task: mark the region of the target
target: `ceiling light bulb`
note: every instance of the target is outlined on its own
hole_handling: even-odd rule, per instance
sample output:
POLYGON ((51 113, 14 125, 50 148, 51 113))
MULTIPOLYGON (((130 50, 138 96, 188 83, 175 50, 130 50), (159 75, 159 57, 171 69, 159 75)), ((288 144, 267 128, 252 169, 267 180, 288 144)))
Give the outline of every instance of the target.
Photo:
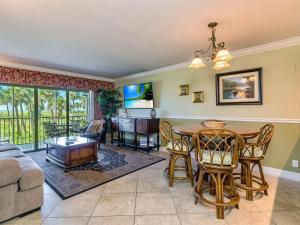
POLYGON ((233 57, 229 52, 229 51, 225 49, 222 49, 218 51, 216 56, 214 60, 213 61, 213 62, 222 61, 227 61, 227 62, 231 61, 233 57))
POLYGON ((226 61, 217 61, 214 66, 213 68, 216 70, 221 70, 227 68, 231 67, 230 66, 230 64, 226 61))
POLYGON ((206 66, 205 65, 202 60, 199 56, 195 56, 191 63, 190 62, 189 68, 196 69, 202 68, 206 66))

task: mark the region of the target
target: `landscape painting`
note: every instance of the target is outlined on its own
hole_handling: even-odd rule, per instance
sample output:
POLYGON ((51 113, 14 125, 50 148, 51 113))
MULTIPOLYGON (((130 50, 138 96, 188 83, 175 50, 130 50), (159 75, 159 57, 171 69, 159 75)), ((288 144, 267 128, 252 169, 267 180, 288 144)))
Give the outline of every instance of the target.
POLYGON ((152 84, 150 81, 149 83, 133 84, 135 85, 124 86, 124 104, 125 108, 129 109, 144 108, 152 108, 154 107, 153 98, 152 84))
POLYGON ((222 105, 245 104, 262 104, 261 77, 262 68, 257 68, 253 69, 232 72, 217 74, 216 75, 217 105, 222 105))

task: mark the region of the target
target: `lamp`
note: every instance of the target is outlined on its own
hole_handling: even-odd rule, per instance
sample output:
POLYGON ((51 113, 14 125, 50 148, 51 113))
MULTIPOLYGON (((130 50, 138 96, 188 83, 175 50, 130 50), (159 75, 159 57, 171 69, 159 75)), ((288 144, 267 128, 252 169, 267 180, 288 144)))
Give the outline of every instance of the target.
POLYGON ((206 66, 203 62, 201 58, 199 57, 198 53, 195 52, 195 55, 192 61, 189 66, 189 68, 196 69, 202 68, 206 66))
POLYGON ((207 50, 199 50, 195 51, 195 55, 193 60, 192 61, 189 66, 189 68, 197 69, 205 67, 205 65, 200 57, 200 54, 205 54, 211 49, 212 52, 210 57, 212 62, 216 64, 212 67, 216 70, 219 70, 230 67, 229 63, 232 59, 233 58, 229 51, 225 48, 225 42, 216 43, 216 37, 215 35, 217 23, 213 22, 208 24, 208 27, 211 29, 212 35, 209 39, 210 43, 210 45, 207 50))

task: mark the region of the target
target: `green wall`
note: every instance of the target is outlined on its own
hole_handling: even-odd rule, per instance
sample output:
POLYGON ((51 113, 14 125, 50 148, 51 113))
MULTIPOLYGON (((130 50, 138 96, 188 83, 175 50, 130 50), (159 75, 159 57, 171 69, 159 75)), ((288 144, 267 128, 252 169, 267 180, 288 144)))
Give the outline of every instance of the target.
MULTIPOLYGON (((227 123, 249 126, 260 127, 265 123, 259 122, 238 122, 238 120, 255 121, 260 121, 278 119, 293 119, 292 123, 275 122, 275 133, 269 149, 267 158, 264 161, 264 165, 272 167, 296 172, 300 172, 300 168, 292 168, 292 159, 300 160, 300 124, 298 123, 300 118, 300 92, 299 88, 300 80, 300 46, 294 46, 275 50, 257 54, 238 57, 233 59, 231 68, 222 72, 232 71, 259 67, 263 67, 263 105, 239 106, 216 106, 215 83, 215 71, 211 70, 211 65, 199 70, 193 70, 185 68, 167 72, 159 73, 147 76, 119 82, 115 85, 120 86, 136 83, 149 81, 153 82, 155 107, 159 116, 163 119, 169 120, 174 124, 180 124, 199 123, 199 120, 192 119, 199 117, 217 118, 221 117, 228 120, 227 123), (204 103, 192 103, 192 91, 204 91, 205 99, 204 103), (179 96, 179 84, 190 84, 190 95, 186 96, 179 96)), ((149 110, 129 110, 129 115, 134 116, 149 116, 149 110)))

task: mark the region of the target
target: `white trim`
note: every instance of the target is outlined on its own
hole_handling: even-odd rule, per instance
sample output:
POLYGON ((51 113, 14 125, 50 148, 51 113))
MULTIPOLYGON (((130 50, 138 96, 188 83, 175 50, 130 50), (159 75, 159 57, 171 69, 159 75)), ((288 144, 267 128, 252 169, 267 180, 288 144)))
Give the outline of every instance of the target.
POLYGON ((114 82, 115 80, 113 79, 92 75, 77 73, 60 70, 51 69, 47 68, 34 66, 16 63, 8 62, 4 61, 0 61, 0 66, 8 67, 12 68, 28 70, 48 73, 61 75, 73 77, 83 78, 87 79, 103 81, 114 82))
MULTIPOLYGON (((274 50, 293 46, 300 45, 300 36, 295 37, 282 40, 252 47, 234 51, 231 52, 234 57, 238 57, 260 53, 274 50)), ((118 82, 132 79, 144 77, 149 76, 155 74, 167 72, 171 71, 185 68, 189 65, 190 61, 186 61, 188 62, 185 62, 160 68, 143 72, 130 75, 115 79, 115 82, 118 82)))
MULTIPOLYGON (((277 177, 284 178, 296 181, 300 181, 300 173, 293 172, 285 170, 283 170, 275 168, 264 166, 263 167, 264 174, 272 175, 273 176, 277 177)), ((257 170, 258 172, 258 169, 257 168, 253 169, 256 171, 257 170)))
POLYGON ((169 116, 160 115, 160 118, 173 119, 183 119, 190 120, 188 119, 195 120, 204 120, 215 119, 224 121, 228 121, 247 122, 254 122, 273 123, 283 123, 296 124, 300 124, 300 119, 279 118, 254 118, 250 117, 246 118, 238 117, 231 117, 211 116, 185 116, 167 115, 169 116))

